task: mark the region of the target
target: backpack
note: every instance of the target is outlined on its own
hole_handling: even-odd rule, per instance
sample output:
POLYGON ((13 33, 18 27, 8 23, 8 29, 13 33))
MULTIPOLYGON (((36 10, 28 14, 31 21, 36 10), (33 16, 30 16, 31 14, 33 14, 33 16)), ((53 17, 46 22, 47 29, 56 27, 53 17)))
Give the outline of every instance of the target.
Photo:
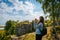
POLYGON ((43 36, 47 34, 47 28, 45 27, 44 26, 42 32, 39 27, 39 29, 41 33, 42 37, 43 36))

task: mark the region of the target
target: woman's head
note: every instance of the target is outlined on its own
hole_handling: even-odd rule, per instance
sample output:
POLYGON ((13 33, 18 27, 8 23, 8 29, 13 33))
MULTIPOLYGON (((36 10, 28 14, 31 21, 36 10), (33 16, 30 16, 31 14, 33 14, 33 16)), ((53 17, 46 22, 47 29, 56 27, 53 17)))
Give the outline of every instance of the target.
POLYGON ((40 23, 44 23, 44 18, 45 17, 41 16, 39 18, 39 23, 42 22, 40 23))

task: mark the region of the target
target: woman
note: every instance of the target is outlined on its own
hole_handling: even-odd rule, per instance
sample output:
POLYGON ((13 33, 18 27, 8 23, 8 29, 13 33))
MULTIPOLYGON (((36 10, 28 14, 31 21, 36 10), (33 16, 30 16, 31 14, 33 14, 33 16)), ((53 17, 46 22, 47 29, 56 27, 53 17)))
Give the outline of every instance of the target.
MULTIPOLYGON (((43 26, 44 26, 44 19, 43 16, 40 16, 38 24, 35 24, 36 22, 34 23, 35 24, 34 26, 35 26, 35 29, 36 29, 36 40, 42 40, 42 34, 41 31, 43 30, 43 26)), ((35 21, 36 21, 36 20, 35 21)))

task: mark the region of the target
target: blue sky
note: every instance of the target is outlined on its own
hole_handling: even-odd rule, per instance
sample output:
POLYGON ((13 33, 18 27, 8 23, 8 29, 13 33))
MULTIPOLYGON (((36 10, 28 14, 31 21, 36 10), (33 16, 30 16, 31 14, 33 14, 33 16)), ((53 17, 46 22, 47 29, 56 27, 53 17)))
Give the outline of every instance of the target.
POLYGON ((39 16, 44 16, 43 9, 42 11, 41 4, 37 2, 35 1, 37 0, 0 0, 0 25, 5 25, 6 21, 9 20, 13 20, 18 21, 16 20, 23 21, 27 20, 31 21, 35 19, 36 17, 38 20, 39 16))

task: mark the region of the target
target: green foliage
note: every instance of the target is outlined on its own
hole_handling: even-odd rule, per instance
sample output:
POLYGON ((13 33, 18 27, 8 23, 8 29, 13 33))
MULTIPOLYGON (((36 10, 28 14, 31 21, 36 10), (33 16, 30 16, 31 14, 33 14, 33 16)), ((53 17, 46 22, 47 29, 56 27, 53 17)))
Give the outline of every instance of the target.
POLYGON ((56 18, 57 20, 57 22, 60 16, 60 1, 58 0, 36 0, 41 3, 42 3, 42 6, 44 13, 49 13, 50 15, 48 16, 52 17, 53 23, 55 23, 56 18))
POLYGON ((55 26, 58 34, 59 32, 60 34, 60 26, 55 26))
POLYGON ((5 30, 0 30, 1 34, 0 32, 0 40, 11 40, 11 36, 8 37, 8 35, 7 37, 5 32, 2 32, 5 30))
MULTIPOLYGON (((28 21, 28 20, 21 22, 16 21, 18 22, 16 22, 12 20, 8 20, 6 23, 5 28, 6 35, 11 35, 16 34, 16 28, 19 28, 23 26, 23 24, 27 24, 27 28, 29 24, 31 27, 30 23, 31 24, 33 23, 28 21)), ((34 30, 29 30, 29 32, 32 32, 34 30)), ((29 26, 29 28, 30 28, 30 27, 29 26)), ((32 29, 33 29, 33 28, 32 27, 32 29)))
POLYGON ((10 29, 11 27, 15 27, 16 22, 11 20, 10 20, 6 22, 5 29, 6 31, 10 29))
POLYGON ((8 22, 7 20, 5 27, 6 33, 7 35, 12 34, 14 34, 15 26, 16 26, 16 22, 11 20, 9 20, 8 22))
POLYGON ((52 23, 54 23, 50 20, 45 20, 45 26, 48 27, 52 26, 52 23))
POLYGON ((16 28, 18 27, 22 27, 20 26, 24 23, 23 22, 19 22, 16 24, 16 28))

